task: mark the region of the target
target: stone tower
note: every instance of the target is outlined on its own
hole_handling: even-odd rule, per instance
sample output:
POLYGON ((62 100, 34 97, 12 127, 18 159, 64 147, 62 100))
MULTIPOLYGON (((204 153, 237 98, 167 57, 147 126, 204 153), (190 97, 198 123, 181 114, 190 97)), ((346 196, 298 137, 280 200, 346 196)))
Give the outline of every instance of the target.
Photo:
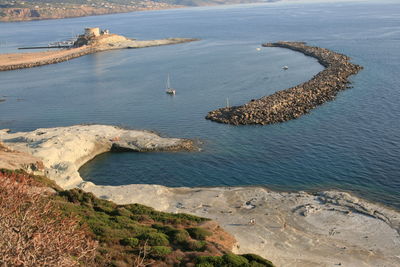
POLYGON ((96 37, 100 36, 100 28, 96 27, 97 28, 85 28, 85 37, 89 37, 88 38, 92 37, 96 37))

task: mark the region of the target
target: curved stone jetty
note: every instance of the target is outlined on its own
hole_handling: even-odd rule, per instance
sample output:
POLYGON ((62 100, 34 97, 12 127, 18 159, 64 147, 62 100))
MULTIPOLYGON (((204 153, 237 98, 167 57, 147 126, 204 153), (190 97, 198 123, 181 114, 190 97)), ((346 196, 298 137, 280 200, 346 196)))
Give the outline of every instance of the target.
POLYGON ((277 42, 263 44, 264 47, 280 47, 290 49, 318 59, 319 63, 323 65, 325 69, 317 74, 310 80, 291 88, 277 92, 273 94, 256 100, 252 100, 246 104, 239 106, 228 107, 222 108, 209 112, 206 118, 217 122, 236 125, 243 124, 259 124, 263 125, 288 121, 299 117, 307 113, 312 109, 326 102, 334 99, 339 91, 348 88, 349 81, 348 77, 359 72, 362 68, 361 66, 351 63, 349 57, 323 48, 308 46, 303 42, 277 42))

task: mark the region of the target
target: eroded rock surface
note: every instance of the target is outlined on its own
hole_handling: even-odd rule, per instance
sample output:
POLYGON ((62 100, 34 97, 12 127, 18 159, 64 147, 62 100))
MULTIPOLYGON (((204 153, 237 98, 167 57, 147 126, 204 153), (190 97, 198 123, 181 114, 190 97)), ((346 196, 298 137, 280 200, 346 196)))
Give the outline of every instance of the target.
POLYGON ((83 181, 77 170, 85 163, 99 154, 113 150, 127 150, 140 152, 149 151, 166 151, 189 150, 195 149, 192 141, 187 139, 169 138, 163 138, 154 133, 146 131, 128 130, 113 126, 101 125, 75 125, 77 126, 41 129, 30 132, 9 133, 5 131, 0 131, 0 138, 6 146, 14 150, 27 153, 39 159, 43 162, 45 169, 45 174, 50 178, 56 181, 61 187, 70 188, 81 185, 83 181))

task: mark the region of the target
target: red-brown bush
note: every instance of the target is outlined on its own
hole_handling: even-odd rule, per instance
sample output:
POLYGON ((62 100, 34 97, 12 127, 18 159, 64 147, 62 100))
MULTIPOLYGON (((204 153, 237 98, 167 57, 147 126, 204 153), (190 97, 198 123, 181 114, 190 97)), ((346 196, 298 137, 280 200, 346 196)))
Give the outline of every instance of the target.
POLYGON ((75 218, 62 216, 56 208, 48 196, 44 196, 39 190, 35 190, 33 179, 25 175, 0 172, 0 266, 75 266, 80 264, 90 265, 95 255, 97 243, 90 238, 86 230, 79 225, 79 221, 75 218))

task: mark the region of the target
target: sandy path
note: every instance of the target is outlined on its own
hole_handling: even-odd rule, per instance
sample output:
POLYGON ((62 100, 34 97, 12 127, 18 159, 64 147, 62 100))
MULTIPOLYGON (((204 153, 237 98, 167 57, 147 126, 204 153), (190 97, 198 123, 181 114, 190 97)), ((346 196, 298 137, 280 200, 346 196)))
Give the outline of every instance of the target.
POLYGON ((54 51, 48 51, 25 53, 0 54, 0 71, 4 71, 41 66, 51 64, 58 63, 82 56, 93 53, 110 50, 132 48, 142 48, 154 46, 169 45, 195 41, 198 39, 182 38, 171 38, 156 40, 146 40, 140 41, 127 38, 115 34, 111 34, 106 36, 102 36, 95 40, 89 45, 85 45, 77 48, 65 49, 54 51))
POLYGON ((65 49, 46 51, 34 52, 22 53, 0 54, 0 66, 14 65, 21 64, 26 64, 33 63, 39 61, 45 61, 53 59, 58 57, 62 57, 70 55, 75 53, 84 51, 87 47, 81 47, 79 48, 65 49))

